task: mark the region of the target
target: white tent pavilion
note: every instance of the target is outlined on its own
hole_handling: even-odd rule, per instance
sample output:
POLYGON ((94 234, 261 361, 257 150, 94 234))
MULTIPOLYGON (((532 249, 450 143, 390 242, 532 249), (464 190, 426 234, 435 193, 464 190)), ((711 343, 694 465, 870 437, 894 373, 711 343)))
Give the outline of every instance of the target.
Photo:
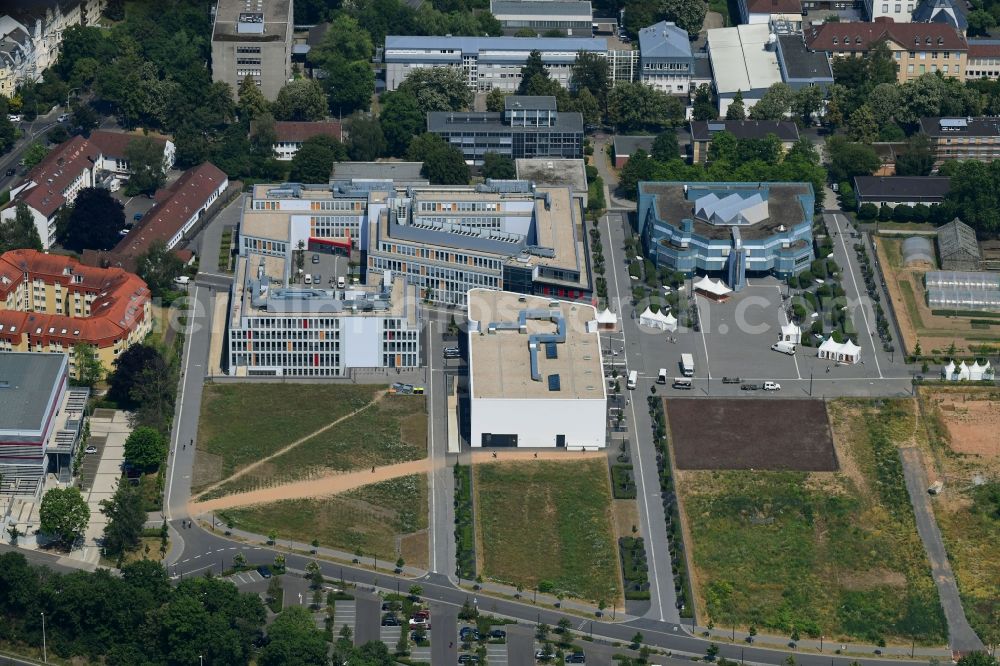
POLYGON ((721 301, 727 299, 732 290, 728 287, 720 280, 717 282, 712 281, 707 275, 693 283, 693 289, 714 300, 721 301))
POLYGON ((817 353, 818 358, 835 361, 839 363, 856 364, 860 361, 860 354, 861 348, 848 340, 843 343, 838 343, 834 341, 832 337, 828 337, 820 346, 817 353))
POLYGON ((596 321, 600 330, 614 330, 617 328, 618 316, 607 308, 597 313, 596 321))
POLYGON ((944 369, 943 373, 946 380, 951 381, 981 381, 985 380, 989 381, 994 379, 994 372, 988 360, 981 365, 976 360, 972 365, 968 365, 962 360, 957 366, 952 359, 944 369))
POLYGON ((665 314, 662 310, 654 313, 648 306, 645 311, 640 315, 639 320, 640 325, 661 330, 661 331, 674 332, 677 328, 677 322, 676 318, 669 314, 665 314))
POLYGON ((788 324, 781 326, 781 331, 779 341, 791 343, 797 345, 801 343, 801 328, 797 325, 789 322, 788 324))

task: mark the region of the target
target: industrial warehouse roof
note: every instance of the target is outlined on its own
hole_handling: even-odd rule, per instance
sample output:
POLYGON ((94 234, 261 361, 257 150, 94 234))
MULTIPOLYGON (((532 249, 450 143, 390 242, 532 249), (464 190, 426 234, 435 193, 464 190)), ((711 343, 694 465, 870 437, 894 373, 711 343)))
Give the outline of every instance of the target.
POLYGON ((576 1, 550 0, 546 1, 532 0, 492 0, 491 5, 491 13, 500 20, 507 17, 528 16, 561 16, 570 17, 585 16, 589 21, 593 13, 590 1, 576 1))
POLYGON ((467 54, 477 54, 481 51, 514 51, 527 53, 533 50, 563 52, 574 54, 579 51, 600 52, 607 52, 607 39, 600 38, 491 37, 435 36, 404 36, 390 35, 385 38, 385 52, 397 49, 413 49, 438 51, 455 50, 467 54))
POLYGON ((574 193, 586 193, 588 189, 584 161, 579 159, 533 158, 520 158, 515 160, 516 173, 519 180, 531 181, 537 186, 569 186, 574 193))
POLYGON ((940 203, 950 189, 950 179, 946 177, 930 176, 892 176, 888 177, 872 176, 856 176, 855 180, 855 193, 860 201, 877 203, 886 202, 911 201, 929 203, 940 203))
POLYGON ((776 52, 765 48, 770 36, 769 26, 765 24, 751 24, 727 28, 711 29, 707 31, 709 56, 711 61, 717 91, 722 94, 766 89, 782 80, 776 52))
POLYGON ((60 378, 66 358, 65 354, 55 354, 28 352, 22 353, 0 352, 0 431, 39 430, 43 428, 47 405, 54 386, 60 378))
POLYGON ((738 139, 763 138, 772 134, 776 136, 783 142, 795 142, 800 138, 797 126, 794 122, 786 121, 756 120, 726 120, 721 121, 691 121, 690 130, 693 141, 710 141, 716 133, 724 131, 730 133, 738 139))
POLYGON ((487 289, 472 289, 468 295, 470 370, 471 391, 474 399, 507 399, 511 400, 544 399, 562 400, 581 399, 606 400, 599 337, 596 326, 597 311, 592 305, 487 289), (563 324, 566 338, 561 342, 537 341, 535 352, 539 380, 532 379, 532 355, 528 339, 535 335, 557 334, 563 324), (518 327, 521 311, 530 311, 524 320, 524 329, 518 327), (473 332, 475 322, 479 332, 473 332))

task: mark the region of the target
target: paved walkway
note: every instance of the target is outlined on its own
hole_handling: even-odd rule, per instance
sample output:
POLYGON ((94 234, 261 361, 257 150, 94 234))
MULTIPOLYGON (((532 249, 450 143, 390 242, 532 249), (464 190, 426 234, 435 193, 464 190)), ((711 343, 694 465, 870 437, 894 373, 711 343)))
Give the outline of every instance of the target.
POLYGON ((966 618, 953 572, 931 506, 919 450, 909 447, 900 450, 905 480, 913 507, 918 531, 930 562, 933 576, 948 625, 949 641, 952 650, 959 652, 984 650, 983 643, 972 629, 966 618))
POLYGON ((105 439, 97 454, 100 458, 95 476, 85 496, 90 512, 90 519, 84 534, 84 544, 82 548, 73 551, 70 557, 95 564, 100 561, 100 541, 108 521, 106 517, 101 511, 100 502, 113 496, 119 481, 122 477, 121 467, 124 461, 124 444, 131 431, 126 412, 114 410, 112 418, 90 417, 91 438, 105 439))

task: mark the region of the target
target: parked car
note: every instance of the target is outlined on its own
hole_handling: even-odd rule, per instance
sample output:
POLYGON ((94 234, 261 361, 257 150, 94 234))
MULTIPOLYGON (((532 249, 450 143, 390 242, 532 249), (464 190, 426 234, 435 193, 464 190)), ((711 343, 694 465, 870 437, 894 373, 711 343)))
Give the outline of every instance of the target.
POLYGON ((409 621, 409 625, 410 629, 414 629, 418 628, 429 629, 432 627, 428 618, 411 618, 409 621))
POLYGON ((776 391, 782 389, 779 383, 771 381, 765 381, 762 388, 766 391, 776 391))
POLYGON ((459 357, 461 353, 460 348, 456 347, 445 347, 443 353, 445 358, 454 358, 459 357))
POLYGON ((535 659, 541 661, 549 661, 555 658, 555 654, 541 649, 535 651, 535 659))
POLYGON ((69 114, 60 114, 57 118, 57 122, 62 123, 66 122, 69 118, 69 114))
POLYGON ((430 619, 430 611, 425 609, 416 611, 411 615, 414 618, 430 619))
POLYGON ((399 626, 399 622, 395 615, 391 613, 386 613, 383 617, 381 621, 381 625, 387 627, 392 627, 399 626))
POLYGON ((142 219, 144 214, 142 212, 138 212, 133 215, 133 219, 134 221, 138 221, 142 219))
POLYGON ((472 663, 477 664, 481 661, 477 655, 463 654, 458 657, 458 664, 468 664, 472 663))
POLYGON ((16 168, 8 168, 6 172, 6 176, 11 177, 9 176, 14 176, 16 173, 16 168))
POLYGON ((19 114, 8 114, 8 120, 13 123, 19 122, 22 120, 22 116, 19 114))
POLYGON ((98 451, 96 446, 92 445, 88 445, 85 449, 85 453, 88 454, 96 454, 98 451))
POLYGON ((586 663, 586 658, 584 653, 573 653, 565 656, 564 662, 568 664, 572 663, 577 664, 582 664, 586 663))
POLYGON ((506 631, 499 629, 494 629, 490 631, 489 636, 492 639, 506 639, 506 631))
POLYGON ((320 259, 318 254, 313 254, 311 258, 311 263, 316 264, 320 263, 320 259))
POLYGON ((480 640, 481 636, 477 629, 470 627, 463 627, 459 633, 459 638, 463 641, 476 641, 480 640))
POLYGON ((261 566, 256 569, 258 574, 262 576, 262 578, 268 579, 272 577, 272 574, 270 568, 266 566, 261 566))

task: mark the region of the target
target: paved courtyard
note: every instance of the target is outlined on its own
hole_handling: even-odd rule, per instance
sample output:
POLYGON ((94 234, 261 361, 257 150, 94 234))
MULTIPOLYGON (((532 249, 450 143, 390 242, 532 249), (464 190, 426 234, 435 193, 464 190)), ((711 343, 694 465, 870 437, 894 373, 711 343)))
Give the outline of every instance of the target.
POLYGON ((90 512, 90 520, 84 535, 84 544, 80 551, 80 559, 95 563, 99 561, 100 553, 100 542, 108 519, 100 510, 100 500, 110 499, 114 493, 122 473, 121 466, 124 461, 124 443, 131 431, 126 412, 101 410, 90 417, 91 441, 96 444, 99 451, 95 454, 89 454, 85 464, 91 466, 95 464, 89 459, 97 458, 96 470, 84 493, 90 512))

